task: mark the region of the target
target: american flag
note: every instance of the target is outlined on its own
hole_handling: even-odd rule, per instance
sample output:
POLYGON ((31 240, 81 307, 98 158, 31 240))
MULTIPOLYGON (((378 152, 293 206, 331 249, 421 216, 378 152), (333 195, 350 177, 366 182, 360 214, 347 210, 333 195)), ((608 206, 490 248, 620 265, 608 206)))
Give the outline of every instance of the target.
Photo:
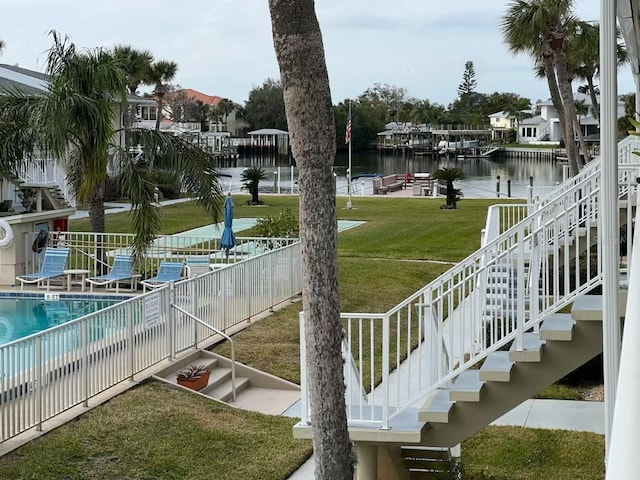
POLYGON ((345 140, 345 144, 349 144, 351 140, 351 109, 350 107, 347 119, 346 127, 345 140))

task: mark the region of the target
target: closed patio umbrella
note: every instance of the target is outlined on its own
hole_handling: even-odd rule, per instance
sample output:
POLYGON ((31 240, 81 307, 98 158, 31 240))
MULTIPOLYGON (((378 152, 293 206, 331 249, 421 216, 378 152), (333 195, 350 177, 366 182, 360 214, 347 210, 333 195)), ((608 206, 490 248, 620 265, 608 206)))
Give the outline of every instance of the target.
POLYGON ((236 244, 235 236, 232 229, 233 217, 233 212, 234 204, 230 194, 225 198, 224 209, 224 229, 222 235, 220 244, 221 248, 225 250, 227 258, 228 258, 229 249, 233 248, 236 244))

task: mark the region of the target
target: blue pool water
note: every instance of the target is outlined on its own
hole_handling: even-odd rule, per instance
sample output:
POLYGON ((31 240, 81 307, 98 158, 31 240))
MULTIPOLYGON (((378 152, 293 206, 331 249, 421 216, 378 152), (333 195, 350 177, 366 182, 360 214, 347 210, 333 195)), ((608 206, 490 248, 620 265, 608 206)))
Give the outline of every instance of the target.
POLYGON ((85 297, 79 298, 62 298, 58 300, 46 300, 42 297, 30 298, 16 297, 0 298, 0 345, 19 339, 75 319, 117 303, 123 300, 115 298, 105 299, 85 297))

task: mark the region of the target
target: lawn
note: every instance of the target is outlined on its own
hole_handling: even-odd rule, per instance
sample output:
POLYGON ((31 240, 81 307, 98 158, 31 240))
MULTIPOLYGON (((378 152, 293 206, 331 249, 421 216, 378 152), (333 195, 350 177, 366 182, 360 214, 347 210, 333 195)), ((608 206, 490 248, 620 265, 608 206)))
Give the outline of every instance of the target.
MULTIPOLYGON (((236 410, 155 382, 148 382, 0 459, 0 479, 125 479, 242 478, 246 480, 284 480, 312 451, 309 442, 292 440, 291 427, 295 420, 236 410)), ((352 210, 343 209, 344 199, 337 200, 339 219, 365 220, 365 225, 340 233, 338 241, 340 298, 343 312, 384 312, 445 271, 448 265, 431 261, 456 262, 478 248, 490 200, 462 200, 457 210, 440 210, 441 199, 356 198, 352 210)), ((602 437, 574 432, 542 431, 504 427, 488 427, 464 443, 462 465, 470 479, 602 479, 602 437)), ((299 348, 298 315, 301 303, 294 303, 234 336, 238 360, 299 384, 299 348)), ((163 208, 163 233, 174 233, 213 222, 191 202, 163 208)), ((297 198, 289 196, 263 196, 266 206, 250 207, 245 204, 247 196, 235 196, 235 217, 262 217, 276 214, 288 208, 297 216, 297 198)), ((131 232, 129 214, 106 215, 107 231, 131 232)), ((89 230, 88 221, 71 222, 72 231, 89 230)), ((225 354, 225 347, 216 349, 225 354)))

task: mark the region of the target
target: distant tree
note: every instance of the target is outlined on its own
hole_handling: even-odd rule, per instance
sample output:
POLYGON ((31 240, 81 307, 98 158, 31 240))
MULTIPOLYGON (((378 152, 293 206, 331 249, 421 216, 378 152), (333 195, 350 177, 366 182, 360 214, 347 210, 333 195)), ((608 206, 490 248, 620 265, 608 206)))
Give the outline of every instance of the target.
POLYGON ((285 111, 282 85, 279 80, 268 78, 261 86, 255 87, 250 91, 249 96, 244 108, 244 120, 250 125, 252 129, 273 128, 287 130, 287 121, 285 111))
POLYGON ((155 129, 159 130, 162 117, 163 107, 163 100, 169 89, 169 85, 176 75, 178 66, 175 62, 162 60, 152 63, 146 82, 155 86, 153 93, 157 98, 158 110, 155 129))
POLYGON ((384 106, 386 109, 386 115, 385 122, 390 121, 408 121, 399 117, 400 110, 404 104, 411 104, 417 101, 408 95, 405 88, 387 84, 375 83, 373 87, 368 89, 358 97, 358 101, 362 104, 367 103, 374 107, 384 106))
POLYGON ((462 197, 462 191, 454 187, 454 181, 464 178, 464 174, 461 169, 453 167, 445 167, 436 171, 432 176, 434 179, 446 182, 446 207, 449 209, 456 209, 457 203, 462 197))
MULTIPOLYGON (((377 133, 384 130, 386 111, 386 107, 379 105, 373 105, 366 102, 352 101, 352 121, 351 136, 352 148, 356 150, 367 148, 371 143, 376 141, 377 133)), ((335 121, 336 139, 336 144, 338 149, 342 149, 346 148, 345 139, 345 132, 349 106, 349 101, 344 101, 333 107, 335 121)))
POLYGON ((2 40, 0 40, 0 53, 1 55, 4 51, 6 47, 6 43, 2 40))
POLYGON ((217 104, 217 109, 221 116, 224 124, 228 131, 228 129, 226 125, 228 116, 232 113, 235 108, 235 105, 230 99, 224 98, 217 104))
POLYGON ((465 68, 462 80, 459 86, 457 91, 460 98, 462 98, 472 93, 474 93, 477 86, 477 82, 475 76, 475 72, 474 65, 472 61, 467 61, 465 64, 465 68))
POLYGON ((252 198, 249 204, 254 205, 260 205, 259 196, 259 182, 266 178, 264 169, 257 167, 251 167, 244 170, 241 175, 241 180, 244 188, 246 188, 250 194, 252 198))
MULTIPOLYGON (((137 95, 139 86, 147 81, 153 60, 153 56, 149 50, 137 50, 130 46, 120 45, 115 45, 113 52, 115 57, 119 62, 124 73, 128 93, 132 95, 137 95)), ((128 113, 124 117, 124 122, 125 126, 133 126, 135 119, 136 109, 129 105, 127 108, 128 113)), ((130 139, 126 139, 128 146, 130 139)))

